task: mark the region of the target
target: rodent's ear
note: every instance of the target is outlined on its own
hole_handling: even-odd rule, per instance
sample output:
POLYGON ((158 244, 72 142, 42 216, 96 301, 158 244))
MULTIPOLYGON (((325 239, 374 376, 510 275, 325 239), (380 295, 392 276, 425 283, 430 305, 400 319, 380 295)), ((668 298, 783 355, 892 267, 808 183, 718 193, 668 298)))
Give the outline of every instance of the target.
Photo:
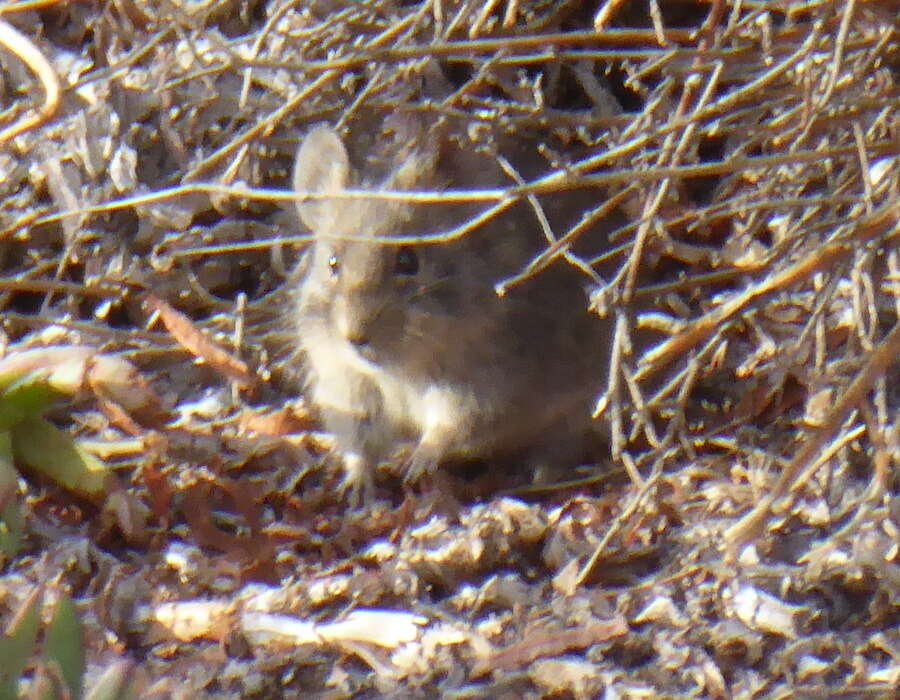
MULTIPOLYGON (((298 150, 295 162, 293 180, 294 191, 314 193, 339 192, 347 187, 350 177, 350 165, 346 148, 337 133, 327 124, 318 124, 306 135, 298 150)), ((327 203, 323 200, 310 200, 305 202, 297 201, 297 211, 303 223, 313 231, 320 229, 324 210, 327 203)))

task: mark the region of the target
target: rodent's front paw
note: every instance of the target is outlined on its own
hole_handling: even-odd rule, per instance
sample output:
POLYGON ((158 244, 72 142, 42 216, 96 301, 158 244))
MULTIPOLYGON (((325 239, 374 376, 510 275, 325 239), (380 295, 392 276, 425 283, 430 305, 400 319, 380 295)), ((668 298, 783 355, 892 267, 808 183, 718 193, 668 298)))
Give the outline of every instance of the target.
POLYGON ((443 451, 437 446, 423 442, 416 446, 412 453, 406 461, 403 467, 403 471, 404 481, 408 483, 414 483, 435 470, 440 459, 443 451))
POLYGON ((361 455, 354 453, 345 453, 343 458, 345 474, 339 489, 341 495, 345 497, 350 508, 355 510, 370 505, 374 500, 375 491, 373 470, 371 464, 361 455))

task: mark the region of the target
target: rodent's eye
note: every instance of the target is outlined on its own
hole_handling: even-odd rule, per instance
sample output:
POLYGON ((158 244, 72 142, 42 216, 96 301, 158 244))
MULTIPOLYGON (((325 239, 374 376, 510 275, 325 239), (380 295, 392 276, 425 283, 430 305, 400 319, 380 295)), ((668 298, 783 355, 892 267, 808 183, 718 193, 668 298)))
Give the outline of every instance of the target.
POLYGON ((336 255, 332 254, 328 259, 327 263, 332 276, 336 276, 339 272, 340 266, 340 262, 336 255))
POLYGON ((418 273, 419 266, 419 262, 417 254, 412 248, 406 247, 398 247, 395 263, 395 274, 407 276, 412 276, 418 273))

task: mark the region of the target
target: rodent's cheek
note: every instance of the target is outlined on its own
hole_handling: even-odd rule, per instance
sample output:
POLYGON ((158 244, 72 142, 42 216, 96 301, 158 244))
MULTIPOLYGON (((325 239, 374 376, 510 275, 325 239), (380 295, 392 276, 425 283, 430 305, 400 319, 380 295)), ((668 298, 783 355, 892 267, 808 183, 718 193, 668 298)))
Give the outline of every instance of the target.
POLYGON ((377 329, 379 312, 377 307, 372 304, 372 300, 364 297, 364 295, 346 293, 346 289, 345 293, 336 297, 333 318, 339 335, 359 352, 371 345, 374 330, 377 329))
POLYGON ((333 308, 332 319, 338 334, 342 339, 351 342, 356 334, 352 316, 349 311, 348 306, 342 299, 337 299, 333 308))

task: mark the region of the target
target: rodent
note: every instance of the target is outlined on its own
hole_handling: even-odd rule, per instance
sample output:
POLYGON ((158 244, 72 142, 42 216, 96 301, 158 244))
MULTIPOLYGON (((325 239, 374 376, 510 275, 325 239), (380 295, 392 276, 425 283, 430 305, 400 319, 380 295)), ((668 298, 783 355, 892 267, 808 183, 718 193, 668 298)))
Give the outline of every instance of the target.
MULTIPOLYGON (((584 437, 593 431, 589 412, 604 380, 605 322, 588 312, 584 283, 572 269, 550 270, 498 297, 494 283, 521 268, 547 244, 532 209, 524 202, 457 240, 442 244, 390 245, 391 237, 448 231, 479 210, 473 204, 414 204, 395 200, 323 198, 297 201, 298 216, 314 237, 296 295, 296 331, 305 374, 305 394, 318 411, 327 430, 333 433, 346 470, 344 486, 353 505, 371 500, 377 466, 406 448, 404 479, 414 481, 446 461, 518 457, 552 460, 580 459, 584 437)), ((488 156, 468 153, 436 132, 403 125, 380 140, 384 154, 370 157, 360 169, 353 166, 345 144, 332 127, 322 124, 309 130, 296 154, 293 183, 296 192, 325 194, 349 189, 404 190, 500 186, 512 184, 488 156)))

